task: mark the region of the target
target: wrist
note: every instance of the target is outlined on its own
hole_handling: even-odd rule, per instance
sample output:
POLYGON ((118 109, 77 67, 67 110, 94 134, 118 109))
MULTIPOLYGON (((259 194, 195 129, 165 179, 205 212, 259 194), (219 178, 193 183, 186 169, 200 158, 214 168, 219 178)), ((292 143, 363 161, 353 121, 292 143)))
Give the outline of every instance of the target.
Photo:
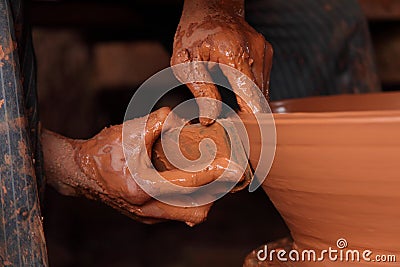
POLYGON ((89 198, 94 199, 102 190, 98 183, 84 173, 81 169, 76 161, 76 157, 77 151, 76 147, 78 143, 83 141, 77 141, 63 137, 63 136, 47 130, 43 130, 42 137, 42 143, 44 159, 44 166, 46 175, 47 183, 57 190, 60 193, 64 195, 73 196, 83 195, 89 198))
POLYGON ((226 13, 232 16, 238 16, 244 18, 244 0, 185 0, 182 15, 182 17, 187 16, 191 17, 195 14, 211 15, 215 14, 226 13))

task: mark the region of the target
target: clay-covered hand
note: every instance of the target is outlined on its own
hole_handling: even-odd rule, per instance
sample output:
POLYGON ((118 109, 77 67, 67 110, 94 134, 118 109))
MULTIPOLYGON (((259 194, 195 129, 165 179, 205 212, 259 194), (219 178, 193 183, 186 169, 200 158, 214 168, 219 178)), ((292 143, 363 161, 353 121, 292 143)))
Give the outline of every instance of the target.
MULTIPOLYGON (((45 165, 49 182, 54 187, 62 193, 69 195, 83 195, 89 198, 101 201, 140 221, 150 223, 166 219, 183 221, 190 225, 198 224, 205 219, 212 204, 199 207, 186 208, 171 206, 158 201, 143 191, 136 181, 141 181, 152 186, 156 194, 171 194, 177 192, 171 192, 166 185, 166 180, 182 186, 193 187, 204 185, 218 178, 227 167, 229 162, 225 160, 216 160, 204 170, 196 173, 190 173, 178 170, 167 171, 160 173, 165 179, 160 179, 158 173, 153 167, 149 156, 153 143, 160 135, 165 120, 169 112, 169 108, 163 108, 147 116, 129 121, 124 123, 124 133, 128 135, 125 140, 125 156, 122 144, 122 125, 113 126, 105 129, 91 139, 83 141, 70 140, 46 131, 42 136, 44 149, 45 165), (74 155, 71 160, 65 153, 72 152, 74 155), (60 137, 63 142, 60 146, 60 137)), ((228 171, 227 175, 235 176, 241 169, 228 171)))
MULTIPOLYGON (((244 20, 243 1, 239 0, 228 0, 224 1, 214 0, 209 1, 197 0, 186 0, 183 13, 175 35, 171 65, 182 63, 200 61, 214 62, 225 64, 238 70, 250 78, 262 91, 265 97, 268 97, 269 76, 271 68, 273 51, 271 45, 244 20)), ((237 97, 240 110, 246 112, 251 112, 250 106, 257 111, 261 109, 259 97, 249 91, 249 84, 244 83, 243 77, 232 73, 222 68, 224 74, 235 92, 243 91, 244 99, 237 97)), ((173 71, 179 80, 184 81, 189 77, 197 77, 203 80, 210 80, 209 72, 213 65, 193 64, 193 68, 173 71)), ((215 85, 211 83, 192 83, 187 85, 195 97, 206 97, 221 100, 220 95, 215 85)), ((200 102, 200 120, 203 125, 209 124, 214 121, 203 117, 217 118, 221 107, 200 102)))
POLYGON ((152 166, 150 154, 154 142, 160 135, 166 118, 169 112, 169 108, 163 108, 147 116, 129 121, 124 123, 124 134, 129 134, 125 138, 125 156, 122 147, 122 125, 115 126, 105 129, 93 138, 81 144, 78 149, 78 160, 85 173, 98 181, 109 199, 114 202, 111 205, 145 219, 168 219, 179 220, 194 224, 204 220, 211 205, 193 208, 186 208, 174 207, 160 202, 154 199, 141 189, 135 181, 140 181, 154 189, 154 194, 169 194, 181 192, 172 192, 166 181, 188 187, 197 187, 211 182, 220 176, 228 165, 228 161, 222 159, 214 161, 209 167, 202 171, 195 173, 185 172, 177 169, 160 173, 164 179, 160 179, 159 173, 152 166))

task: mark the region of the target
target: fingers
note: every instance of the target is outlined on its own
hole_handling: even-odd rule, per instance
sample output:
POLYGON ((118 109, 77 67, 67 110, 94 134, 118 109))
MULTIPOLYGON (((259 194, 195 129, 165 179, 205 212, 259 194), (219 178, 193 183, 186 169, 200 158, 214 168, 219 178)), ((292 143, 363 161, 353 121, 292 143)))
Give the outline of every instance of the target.
POLYGON ((173 71, 175 75, 182 83, 186 84, 189 89, 197 100, 197 103, 199 107, 199 114, 201 125, 207 125, 212 124, 219 115, 221 110, 221 104, 220 106, 221 97, 217 88, 213 83, 207 67, 202 61, 204 57, 200 54, 206 53, 202 50, 208 50, 202 47, 200 49, 196 49, 192 54, 186 49, 176 53, 171 59, 171 65, 174 66, 173 71), (181 63, 187 63, 192 62, 191 64, 179 65, 181 63), (192 82, 197 81, 199 82, 192 82), (212 101, 217 100, 219 101, 212 101))
POLYGON ((130 177, 126 179, 126 190, 121 191, 124 194, 120 194, 121 197, 128 202, 134 205, 142 205, 146 202, 150 200, 151 198, 135 181, 135 180, 130 177))
MULTIPOLYGON (((111 199, 107 196, 103 196, 102 200, 108 205, 135 220, 148 224, 152 224, 167 220, 173 220, 182 221, 191 226, 193 226, 202 222, 206 219, 209 210, 213 203, 198 207, 183 207, 173 206, 154 200, 150 200, 141 205, 133 204, 123 199, 115 201, 115 199, 111 199)), ((190 199, 184 199, 190 203, 194 203, 190 199)))
POLYGON ((258 93, 258 88, 256 88, 255 79, 251 67, 249 58, 242 63, 238 64, 221 60, 219 62, 226 65, 220 65, 221 70, 227 78, 232 88, 236 95, 238 104, 242 112, 249 113, 257 113, 263 110, 261 103, 262 94, 258 93), (233 66, 238 71, 236 71, 228 66, 233 66))
POLYGON ((145 217, 150 217, 156 219, 161 219, 174 220, 181 221, 186 223, 190 226, 193 226, 202 222, 206 219, 212 204, 208 204, 204 206, 184 208, 184 207, 171 206, 167 204, 154 200, 147 203, 142 207, 140 209, 138 215, 145 217))
POLYGON ((146 122, 145 139, 146 148, 148 153, 149 157, 151 156, 151 149, 155 141, 160 135, 163 128, 164 123, 170 111, 170 109, 166 107, 163 107, 156 111, 151 113, 148 117, 146 122))
POLYGON ((103 196, 103 198, 101 198, 105 204, 117 210, 121 213, 137 221, 147 224, 154 224, 163 221, 163 219, 143 216, 141 216, 142 212, 141 210, 141 206, 135 205, 122 199, 120 201, 116 201, 103 196))
POLYGON ((255 82, 261 91, 263 92, 265 87, 265 83, 266 79, 269 79, 269 75, 267 78, 265 72, 265 66, 267 62, 271 63, 271 61, 266 62, 266 54, 267 50, 272 47, 265 40, 265 39, 262 35, 258 33, 254 33, 254 38, 253 47, 254 48, 249 51, 251 59, 255 59, 251 65, 251 70, 254 76, 255 80, 255 82))
POLYGON ((269 42, 265 41, 264 53, 264 57, 263 76, 263 85, 262 90, 263 94, 268 101, 269 99, 269 91, 270 75, 272 68, 273 52, 273 48, 271 44, 269 42))
MULTIPOLYGON (((208 184, 218 179, 218 183, 225 184, 216 190, 226 190, 227 186, 241 182, 244 180, 244 171, 242 167, 235 163, 227 159, 216 159, 210 166, 199 172, 188 172, 180 170, 172 170, 159 173, 152 168, 140 168, 137 170, 140 177, 146 177, 143 183, 146 187, 146 192, 153 196, 168 195, 172 195, 176 194, 180 196, 193 193, 201 186, 208 184)), ((217 192, 206 192, 210 194, 217 194, 223 191, 217 192)))
POLYGON ((200 123, 205 126, 212 124, 216 120, 219 115, 221 111, 221 107, 220 102, 213 101, 212 99, 216 100, 221 101, 220 95, 215 85, 210 83, 192 83, 187 85, 194 96, 199 107, 199 115, 200 123))
POLYGON ((178 169, 174 170, 167 171, 160 173, 166 180, 177 185, 187 187, 195 187, 204 185, 209 183, 220 177, 228 165, 228 160, 218 159, 211 165, 199 172, 186 172, 178 169))

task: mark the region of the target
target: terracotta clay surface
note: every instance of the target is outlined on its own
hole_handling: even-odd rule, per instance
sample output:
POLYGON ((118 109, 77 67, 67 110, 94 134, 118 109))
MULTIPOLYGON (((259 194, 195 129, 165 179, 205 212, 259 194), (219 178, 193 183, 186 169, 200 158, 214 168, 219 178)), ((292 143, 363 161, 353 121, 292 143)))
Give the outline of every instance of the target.
MULTIPOLYGON (((232 140, 228 137, 223 127, 217 122, 208 126, 203 126, 199 124, 185 126, 179 133, 179 144, 172 139, 171 132, 165 134, 165 144, 170 147, 171 151, 178 148, 181 150, 183 156, 192 161, 197 160, 201 156, 199 148, 201 141, 209 138, 214 142, 216 151, 215 155, 215 159, 225 159, 229 160, 232 156, 235 158, 241 156, 245 157, 245 154, 239 154, 243 151, 231 151, 231 144, 232 140)), ((163 147, 161 143, 161 138, 159 138, 153 146, 152 162, 157 169, 160 171, 173 170, 177 168, 169 162, 165 155, 163 147)), ((235 187, 234 192, 242 189, 250 183, 251 175, 250 166, 246 170, 242 182, 235 187)), ((191 165, 183 166, 185 169, 191 165)), ((172 131, 178 131, 181 129, 176 129, 172 131)), ((211 153, 214 148, 210 148, 211 153)))
MULTIPOLYGON (((263 187, 291 230, 295 249, 315 249, 317 252, 328 247, 337 248, 336 241, 341 238, 347 239, 348 249, 371 250, 373 254, 394 255, 400 260, 400 167, 399 163, 400 151, 400 93, 395 93, 317 98, 306 100, 294 100, 272 105, 294 112, 298 110, 303 113, 274 114, 277 132, 277 143, 275 160, 263 187), (327 110, 339 112, 315 112, 327 110), (371 109, 375 111, 354 111, 371 109)), ((313 263, 306 262, 296 263, 296 266, 398 266, 398 263, 360 263, 326 261, 322 263, 313 263)), ((257 127, 254 120, 243 117, 247 128, 251 131, 257 127)), ((251 146, 259 146, 260 139, 251 135, 251 146)), ((254 156, 251 160, 253 167, 258 161, 254 156)))
MULTIPOLYGON (((229 141, 222 126, 221 127, 217 122, 207 127, 196 125, 189 125, 184 127, 180 133, 179 144, 172 141, 168 134, 165 135, 166 139, 166 144, 172 147, 172 149, 179 147, 183 155, 188 159, 192 161, 198 159, 200 156, 200 152, 199 148, 200 142, 206 138, 210 138, 216 145, 216 158, 229 158, 231 153, 230 148, 229 141)), ((161 137, 156 142, 153 147, 152 161, 156 168, 161 171, 176 169, 167 159, 164 153, 164 150, 161 143, 161 137)))
POLYGON ((274 113, 313 112, 326 112, 371 111, 396 110, 400 109, 399 93, 395 92, 389 93, 372 93, 357 95, 352 94, 320 97, 313 97, 298 99, 294 99, 271 102, 270 105, 271 109, 274 113))

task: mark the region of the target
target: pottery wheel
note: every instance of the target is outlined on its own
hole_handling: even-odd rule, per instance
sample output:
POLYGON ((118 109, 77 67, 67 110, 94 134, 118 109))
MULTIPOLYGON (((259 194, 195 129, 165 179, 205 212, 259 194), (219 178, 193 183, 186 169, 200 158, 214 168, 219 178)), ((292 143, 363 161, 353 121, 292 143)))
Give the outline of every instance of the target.
MULTIPOLYGON (((258 250, 263 250, 265 246, 263 245, 257 249, 253 250, 246 258, 244 262, 243 267, 295 267, 295 265, 291 262, 281 262, 276 259, 276 257, 274 257, 273 261, 262 261, 258 260, 257 255, 258 250)), ((282 249, 288 252, 292 249, 293 242, 291 238, 285 238, 280 240, 272 242, 267 244, 268 248, 268 250, 280 250, 282 249)))

